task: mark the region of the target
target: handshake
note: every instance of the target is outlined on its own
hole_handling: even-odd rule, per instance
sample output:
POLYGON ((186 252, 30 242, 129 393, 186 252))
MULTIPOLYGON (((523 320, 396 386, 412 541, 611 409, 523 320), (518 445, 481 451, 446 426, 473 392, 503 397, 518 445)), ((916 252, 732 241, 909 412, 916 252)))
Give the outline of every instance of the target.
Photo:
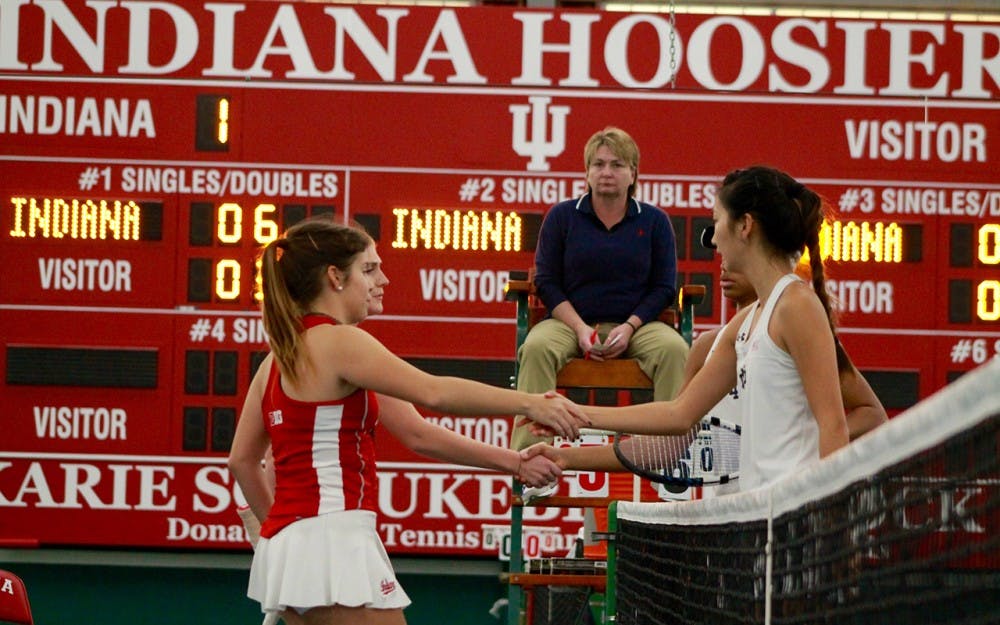
MULTIPOLYGON (((549 391, 543 394, 531 395, 524 415, 518 418, 534 435, 547 437, 560 436, 571 440, 578 438, 580 428, 592 425, 583 407, 576 404, 554 391, 549 391)), ((529 486, 539 487, 547 485, 561 478, 562 470, 567 467, 558 450, 546 443, 538 443, 519 451, 520 458, 516 475, 521 482, 529 486)))
POLYGON ((533 487, 542 487, 556 482, 561 476, 566 465, 558 450, 548 443, 539 442, 518 452, 520 457, 517 473, 517 479, 525 485, 533 487))

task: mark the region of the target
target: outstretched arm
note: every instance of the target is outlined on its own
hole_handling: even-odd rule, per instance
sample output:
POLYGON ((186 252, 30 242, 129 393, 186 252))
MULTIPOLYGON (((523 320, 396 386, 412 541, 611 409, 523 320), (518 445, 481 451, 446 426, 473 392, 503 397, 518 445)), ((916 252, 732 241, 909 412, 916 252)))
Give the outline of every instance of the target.
POLYGON ((515 475, 523 482, 533 486, 543 486, 561 477, 561 469, 550 460, 537 454, 524 458, 519 452, 482 443, 426 421, 411 403, 390 396, 380 395, 378 399, 380 408, 380 422, 402 443, 419 454, 452 463, 495 470, 515 475))
POLYGON ((618 461, 611 443, 606 445, 556 448, 545 444, 542 452, 549 458, 556 462, 562 469, 567 470, 608 472, 624 472, 628 470, 618 461))
POLYGON ((736 369, 735 336, 744 315, 739 313, 723 330, 723 336, 713 354, 684 390, 673 400, 618 407, 586 406, 581 407, 595 428, 637 434, 664 434, 671 435, 684 434, 733 388, 736 381, 736 369))
POLYGON ((323 354, 319 355, 321 364, 350 385, 371 390, 443 412, 465 414, 505 415, 522 414, 530 416, 534 421, 548 425, 561 435, 574 438, 578 435, 578 428, 587 422, 579 406, 563 397, 546 398, 542 395, 534 395, 496 387, 461 378, 430 375, 395 356, 375 339, 362 330, 347 326, 336 326, 325 329, 332 335, 322 343, 323 354))

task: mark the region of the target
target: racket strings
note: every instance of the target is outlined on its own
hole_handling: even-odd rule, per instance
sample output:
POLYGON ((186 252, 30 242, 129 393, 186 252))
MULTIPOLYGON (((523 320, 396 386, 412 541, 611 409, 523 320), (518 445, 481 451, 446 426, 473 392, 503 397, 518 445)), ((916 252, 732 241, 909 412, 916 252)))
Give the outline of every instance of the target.
POLYGON ((619 452, 625 454, 636 468, 642 471, 680 479, 693 479, 713 481, 720 476, 737 476, 739 471, 740 434, 725 427, 716 427, 707 422, 699 422, 683 435, 628 435, 620 441, 619 452))
POLYGON ((695 426, 686 434, 670 436, 652 435, 634 435, 622 444, 633 459, 635 465, 645 470, 670 474, 681 468, 682 464, 690 461, 690 449, 700 430, 700 426, 695 426))

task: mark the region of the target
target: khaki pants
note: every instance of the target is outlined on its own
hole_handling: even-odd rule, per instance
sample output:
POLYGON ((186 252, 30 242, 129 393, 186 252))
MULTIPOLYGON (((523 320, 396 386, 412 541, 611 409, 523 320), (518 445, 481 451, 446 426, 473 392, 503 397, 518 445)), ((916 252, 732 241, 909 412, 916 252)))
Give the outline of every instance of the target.
MULTIPOLYGON (((540 322, 531 329, 517 354, 519 366, 516 390, 532 393, 541 393, 555 388, 557 372, 572 358, 581 357, 575 333, 563 322, 550 318, 540 322)), ((668 400, 673 398, 681 386, 689 347, 678 332, 662 322, 655 321, 643 325, 634 334, 622 358, 635 358, 643 372, 652 379, 654 401, 668 400)), ((519 450, 538 442, 552 440, 533 436, 526 427, 514 427, 511 438, 511 448, 519 450)), ((618 324, 608 323, 599 325, 598 331, 601 341, 618 324)))

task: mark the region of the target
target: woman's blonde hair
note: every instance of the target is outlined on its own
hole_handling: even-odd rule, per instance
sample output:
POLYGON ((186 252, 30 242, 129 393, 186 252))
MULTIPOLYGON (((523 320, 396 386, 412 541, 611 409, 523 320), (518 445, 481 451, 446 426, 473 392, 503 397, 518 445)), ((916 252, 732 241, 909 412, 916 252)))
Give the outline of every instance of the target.
POLYGON ((609 126, 591 136, 584 148, 585 171, 589 169, 597 150, 602 146, 606 146, 619 158, 631 167, 636 172, 636 180, 628 187, 628 197, 634 196, 638 180, 639 150, 637 144, 628 133, 619 128, 609 126))

